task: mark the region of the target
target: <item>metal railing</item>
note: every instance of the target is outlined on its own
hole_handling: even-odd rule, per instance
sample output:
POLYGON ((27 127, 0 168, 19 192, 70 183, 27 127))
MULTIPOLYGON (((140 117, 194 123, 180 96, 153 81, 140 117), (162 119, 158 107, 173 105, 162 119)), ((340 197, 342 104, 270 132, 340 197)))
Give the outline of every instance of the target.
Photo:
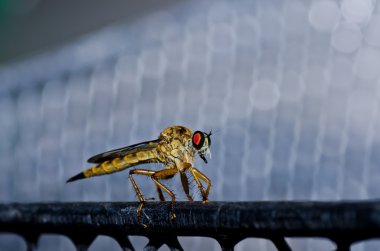
POLYGON ((148 202, 144 204, 141 222, 137 218, 136 212, 138 203, 130 202, 116 202, 44 203, 24 204, 20 203, 0 204, 0 232, 11 232, 21 235, 27 243, 28 250, 36 250, 38 238, 43 234, 48 233, 62 234, 69 237, 74 243, 78 250, 86 250, 95 238, 99 235, 107 235, 114 238, 124 250, 135 250, 128 238, 131 235, 147 236, 149 241, 143 250, 156 250, 165 244, 172 250, 184 250, 176 237, 181 236, 201 236, 215 238, 219 243, 222 250, 233 250, 236 244, 247 237, 259 237, 271 240, 278 250, 291 250, 284 237, 323 237, 335 242, 338 250, 349 250, 353 243, 375 237, 380 237, 380 201, 309 202, 298 201, 282 202, 210 202, 206 204, 199 202, 177 202, 175 206, 176 220, 170 220, 170 202, 148 202))

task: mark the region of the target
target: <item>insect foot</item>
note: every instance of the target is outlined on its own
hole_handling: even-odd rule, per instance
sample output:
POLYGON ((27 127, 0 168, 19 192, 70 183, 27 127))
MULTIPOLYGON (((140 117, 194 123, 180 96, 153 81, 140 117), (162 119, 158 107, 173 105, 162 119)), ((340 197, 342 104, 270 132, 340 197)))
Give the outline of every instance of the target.
POLYGON ((170 213, 170 218, 171 220, 175 220, 176 218, 176 214, 173 212, 170 213))
POLYGON ((143 202, 140 202, 137 209, 137 215, 138 223, 142 225, 145 228, 149 227, 146 224, 142 223, 141 218, 142 220, 142 208, 144 204, 143 202))

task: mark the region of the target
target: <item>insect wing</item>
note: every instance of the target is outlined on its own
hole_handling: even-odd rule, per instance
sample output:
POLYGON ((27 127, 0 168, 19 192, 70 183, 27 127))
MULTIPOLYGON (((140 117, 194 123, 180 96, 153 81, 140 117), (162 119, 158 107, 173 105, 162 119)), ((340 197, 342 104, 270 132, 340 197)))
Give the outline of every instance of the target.
POLYGON ((124 156, 128 154, 134 153, 143 150, 148 150, 157 147, 159 140, 155 140, 151 141, 148 141, 136 144, 121 148, 113 150, 98 154, 94 156, 93 156, 86 161, 89 163, 101 163, 105 161, 114 159, 115 158, 119 158, 124 156))

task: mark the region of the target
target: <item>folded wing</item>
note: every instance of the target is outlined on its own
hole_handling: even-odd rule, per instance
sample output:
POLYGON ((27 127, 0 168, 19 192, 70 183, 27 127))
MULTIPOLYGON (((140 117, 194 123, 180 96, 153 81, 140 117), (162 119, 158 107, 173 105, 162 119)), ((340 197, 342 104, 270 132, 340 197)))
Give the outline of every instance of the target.
POLYGON ((157 147, 159 140, 151 140, 153 141, 148 141, 136 144, 121 148, 113 150, 98 154, 94 156, 93 156, 86 161, 89 163, 94 163, 99 164, 105 162, 103 161, 111 160, 117 158, 122 158, 122 157, 127 155, 128 154, 132 154, 137 152, 142 151, 150 150, 157 147))

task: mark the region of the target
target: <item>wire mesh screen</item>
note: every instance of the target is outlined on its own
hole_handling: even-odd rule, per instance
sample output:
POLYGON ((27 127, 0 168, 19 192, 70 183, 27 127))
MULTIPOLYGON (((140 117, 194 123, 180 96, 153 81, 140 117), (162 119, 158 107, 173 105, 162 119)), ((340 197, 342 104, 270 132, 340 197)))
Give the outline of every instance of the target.
MULTIPOLYGON (((0 192, 1 202, 78 201, 136 201, 137 199, 125 172, 90 179, 66 185, 66 179, 88 167, 86 159, 97 153, 156 138, 166 126, 181 124, 194 130, 213 131, 212 159, 207 165, 199 161, 197 167, 213 181, 209 200, 243 201, 260 200, 329 200, 378 198, 380 176, 379 159, 380 153, 379 118, 380 18, 378 3, 370 0, 275 1, 257 0, 253 1, 201 1, 185 2, 146 16, 132 23, 114 25, 56 50, 15 64, 3 66, 0 70, 0 157, 1 161, 0 192)), ((293 240, 289 242, 300 250, 333 249, 332 244, 325 240, 293 240)), ((210 239, 185 237, 182 241, 186 250, 198 250, 202 247, 219 250, 218 244, 210 239)), ((66 238, 45 236, 40 242, 42 250, 50 250, 58 245, 61 251, 75 248, 66 238)), ((8 250, 23 246, 21 239, 10 235, 0 235, 0 250, 8 250)), ((256 245, 259 250, 273 250, 272 244, 251 239, 238 244, 237 250, 247 250, 256 245)), ((118 249, 116 242, 105 237, 91 246, 91 250, 118 249)), ((143 178, 137 180, 145 194, 155 196, 155 186, 143 178)), ((165 183, 176 192, 178 200, 186 200, 178 179, 165 183)), ((380 245, 374 241, 368 244, 355 246, 354 250, 372 250, 380 245)), ((197 189, 192 189, 193 195, 200 199, 197 189)), ((142 237, 135 239, 137 243, 145 241, 142 237)))

